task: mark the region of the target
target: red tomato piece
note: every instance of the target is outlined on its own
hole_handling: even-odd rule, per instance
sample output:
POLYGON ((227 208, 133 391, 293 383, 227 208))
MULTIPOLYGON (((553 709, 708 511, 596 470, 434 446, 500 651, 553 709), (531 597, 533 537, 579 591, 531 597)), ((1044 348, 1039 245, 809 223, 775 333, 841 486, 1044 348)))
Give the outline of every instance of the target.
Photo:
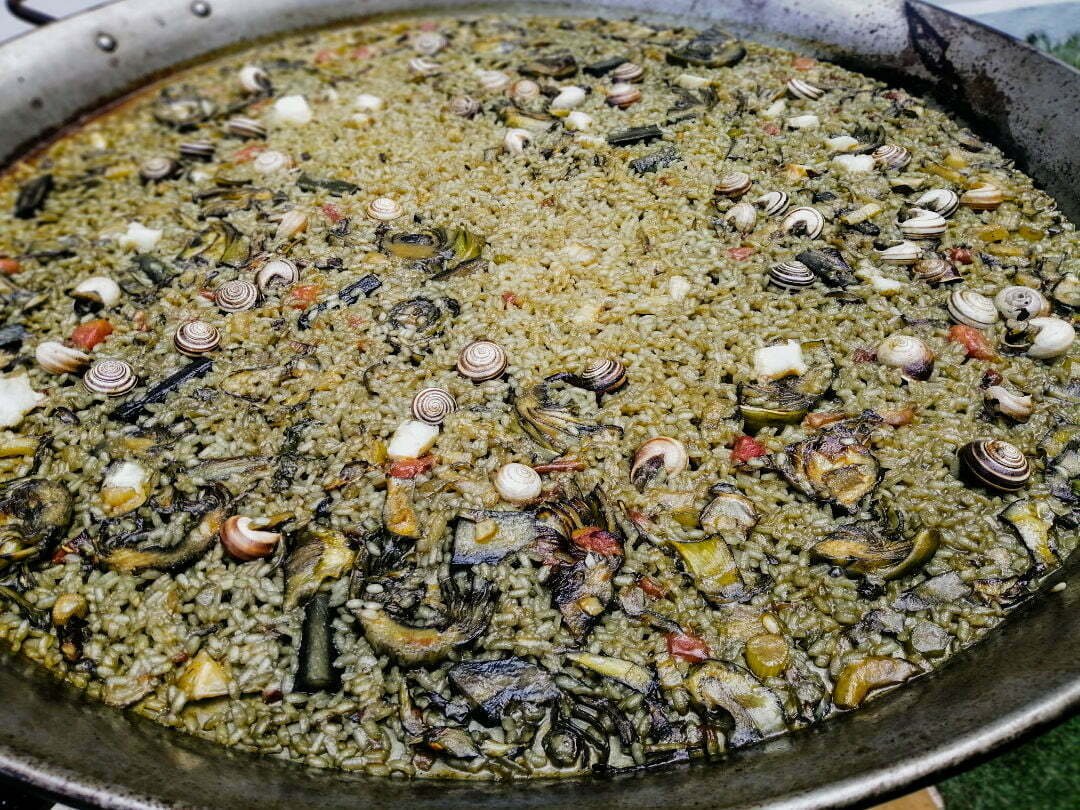
POLYGON ((114 331, 110 322, 103 319, 98 319, 81 324, 72 331, 69 340, 75 347, 85 350, 90 350, 103 341, 114 331))
POLYGON ((732 259, 738 261, 743 261, 750 257, 755 252, 753 247, 742 246, 744 247, 731 248, 727 250, 727 255, 732 259))
POLYGON ((427 471, 433 467, 436 462, 436 457, 431 455, 416 459, 405 459, 392 462, 390 466, 389 473, 391 477, 403 479, 411 479, 427 471))
POLYGON ((0 274, 9 276, 14 275, 20 272, 21 268, 20 262, 16 259, 9 257, 0 257, 0 274))
POLYGON ((305 309, 313 304, 319 295, 320 289, 319 285, 294 285, 289 289, 290 301, 290 306, 295 309, 305 309))
POLYGON ((667 596, 667 589, 653 578, 645 576, 638 579, 638 586, 650 597, 659 599, 667 596))
POLYGON ((233 161, 239 163, 250 161, 259 153, 267 148, 264 144, 252 144, 237 151, 233 156, 233 161))
POLYGON ((792 63, 794 69, 797 70, 803 71, 811 69, 817 64, 816 60, 810 57, 799 56, 794 59, 792 63))
POLYGON ((711 654, 710 649, 702 638, 683 632, 670 632, 666 634, 667 649, 672 656, 688 662, 696 663, 707 660, 711 654))
POLYGON ((985 335, 979 330, 967 325, 957 324, 949 329, 948 340, 961 344, 964 348, 968 357, 984 360, 996 359, 996 355, 990 346, 985 335))
POLYGON ((618 538, 606 531, 597 527, 583 527, 572 532, 571 539, 574 544, 585 550, 608 556, 621 556, 623 552, 622 545, 618 538))
POLYGON ((970 249, 965 248, 955 247, 947 250, 946 253, 951 261, 958 264, 969 265, 973 263, 973 257, 970 249))
POLYGON ((750 436, 742 435, 734 440, 732 452, 732 459, 738 463, 742 463, 750 459, 766 455, 768 451, 765 446, 750 436))

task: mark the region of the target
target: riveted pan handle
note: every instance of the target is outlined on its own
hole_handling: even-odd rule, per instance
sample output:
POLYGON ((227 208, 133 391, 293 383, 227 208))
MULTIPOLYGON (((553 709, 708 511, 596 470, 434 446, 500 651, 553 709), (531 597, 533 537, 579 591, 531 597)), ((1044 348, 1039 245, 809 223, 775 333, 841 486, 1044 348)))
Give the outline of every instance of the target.
POLYGON ((42 26, 54 21, 56 18, 38 10, 26 7, 26 0, 6 0, 6 5, 9 11, 16 17, 24 21, 37 26, 42 26))

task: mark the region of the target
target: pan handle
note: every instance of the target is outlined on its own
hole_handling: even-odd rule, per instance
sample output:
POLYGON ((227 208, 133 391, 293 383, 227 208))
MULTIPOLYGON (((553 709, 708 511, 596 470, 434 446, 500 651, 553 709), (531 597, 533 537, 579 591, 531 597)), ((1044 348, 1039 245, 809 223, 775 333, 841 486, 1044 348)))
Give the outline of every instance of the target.
POLYGON ((55 21, 56 18, 43 12, 25 6, 26 0, 6 0, 6 5, 11 14, 20 19, 35 26, 42 26, 55 21))

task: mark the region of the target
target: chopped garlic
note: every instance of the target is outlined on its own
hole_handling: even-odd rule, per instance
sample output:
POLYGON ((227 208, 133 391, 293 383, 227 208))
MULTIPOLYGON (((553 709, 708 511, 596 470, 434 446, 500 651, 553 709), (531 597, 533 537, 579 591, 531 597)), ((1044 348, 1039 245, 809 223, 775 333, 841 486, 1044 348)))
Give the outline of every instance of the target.
POLYGON ((881 275, 879 271, 875 268, 861 268, 855 271, 855 275, 862 280, 868 283, 877 292, 886 296, 890 296, 899 293, 906 286, 903 282, 881 275))
POLYGON ((702 89, 709 86, 712 82, 710 79, 692 74, 684 74, 679 75, 674 82, 682 88, 691 90, 702 89))
POLYGON ((839 152, 850 152, 858 148, 860 142, 855 138, 845 135, 835 137, 826 139, 826 143, 830 149, 839 152))
POLYGON ((309 123, 313 116, 311 109, 304 96, 300 95, 283 96, 274 103, 273 111, 275 120, 282 123, 297 125, 303 125, 309 123))
POLYGON ((670 297, 675 301, 683 301, 691 290, 691 284, 685 277, 677 275, 671 277, 668 282, 668 292, 670 297))
POLYGON ((354 105, 358 110, 366 112, 377 112, 382 110, 384 106, 384 102, 381 97, 370 94, 360 94, 355 98, 354 105))
POLYGON ((432 448, 439 434, 438 426, 415 420, 405 420, 396 430, 389 443, 387 454, 391 460, 400 460, 420 458, 432 448))
POLYGON ((27 373, 23 372, 7 376, 0 376, 0 427, 7 428, 16 427, 29 412, 38 407, 47 399, 46 395, 32 390, 27 373))
POLYGON ((784 99, 779 99, 772 104, 767 108, 760 112, 759 115, 764 118, 778 118, 786 111, 786 103, 784 99))
POLYGON ((599 257, 599 251, 592 247, 579 242, 569 242, 563 249, 563 254, 567 260, 581 265, 588 266, 594 264, 599 257))
POLYGON ((585 113, 580 111, 570 111, 563 120, 563 124, 566 129, 573 131, 580 131, 588 129, 593 122, 592 117, 585 113))
POLYGON ((128 224, 126 232, 118 237, 118 244, 125 248, 133 248, 140 252, 148 252, 154 248, 163 235, 163 230, 148 228, 138 222, 132 222, 128 224))
POLYGON ((810 129, 820 127, 820 120, 818 116, 813 114, 806 114, 788 118, 786 122, 788 127, 792 129, 810 129))
POLYGON ((776 380, 791 375, 802 375, 809 369, 804 359, 801 344, 794 340, 790 340, 785 343, 756 349, 753 358, 754 372, 758 379, 764 381, 776 380))
POLYGON ((874 158, 869 155, 845 155, 835 156, 831 161, 845 171, 855 173, 868 173, 873 171, 875 167, 875 163, 874 158))

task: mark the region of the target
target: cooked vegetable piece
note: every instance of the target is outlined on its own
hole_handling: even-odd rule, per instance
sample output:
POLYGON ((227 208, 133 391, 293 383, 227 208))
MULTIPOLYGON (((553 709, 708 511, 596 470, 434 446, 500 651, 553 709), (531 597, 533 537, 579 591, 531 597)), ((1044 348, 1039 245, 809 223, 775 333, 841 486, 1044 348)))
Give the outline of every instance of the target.
POLYGON ((836 680, 833 693, 833 700, 837 707, 844 709, 855 708, 862 704, 870 692, 901 683, 918 674, 920 669, 903 659, 883 656, 872 656, 847 664, 836 680))

